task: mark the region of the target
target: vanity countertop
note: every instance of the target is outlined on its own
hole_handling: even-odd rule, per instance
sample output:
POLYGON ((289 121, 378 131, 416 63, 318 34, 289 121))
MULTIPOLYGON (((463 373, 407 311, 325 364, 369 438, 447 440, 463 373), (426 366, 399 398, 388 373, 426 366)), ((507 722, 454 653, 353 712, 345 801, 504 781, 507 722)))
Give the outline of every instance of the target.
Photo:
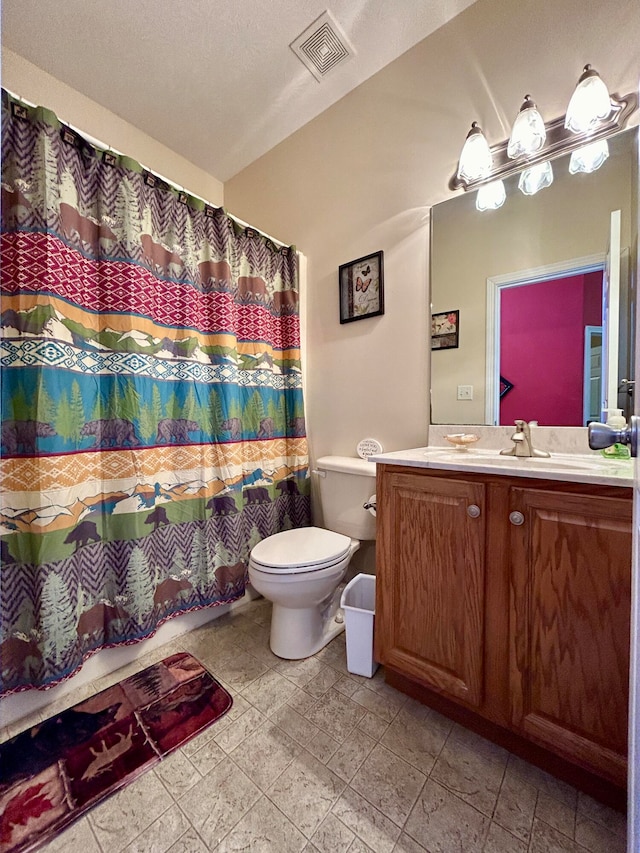
POLYGON ((583 454, 552 454, 549 458, 504 456, 495 450, 482 449, 476 447, 461 451, 445 447, 430 446, 373 455, 368 459, 376 463, 401 465, 422 468, 494 474, 581 483, 589 483, 612 486, 632 487, 634 480, 634 461, 630 459, 609 459, 597 453, 583 454))

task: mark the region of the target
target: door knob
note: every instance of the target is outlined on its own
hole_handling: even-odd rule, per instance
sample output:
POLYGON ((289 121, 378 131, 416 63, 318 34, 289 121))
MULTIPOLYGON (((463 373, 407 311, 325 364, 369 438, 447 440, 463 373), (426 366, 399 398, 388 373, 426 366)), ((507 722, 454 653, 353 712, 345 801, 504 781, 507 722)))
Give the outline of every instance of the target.
POLYGON ((509 514, 509 519, 512 524, 518 526, 524 524, 525 518, 522 512, 514 511, 509 514))
POLYGON ((477 518, 481 515, 481 510, 479 506, 475 505, 469 505, 467 508, 467 513, 469 517, 473 518, 477 518))
POLYGON ((631 416, 629 425, 621 429, 617 429, 606 424, 594 422, 588 425, 588 433, 589 447, 594 450, 603 449, 617 443, 629 445, 632 458, 636 457, 638 448, 638 431, 640 424, 640 419, 636 416, 631 416))

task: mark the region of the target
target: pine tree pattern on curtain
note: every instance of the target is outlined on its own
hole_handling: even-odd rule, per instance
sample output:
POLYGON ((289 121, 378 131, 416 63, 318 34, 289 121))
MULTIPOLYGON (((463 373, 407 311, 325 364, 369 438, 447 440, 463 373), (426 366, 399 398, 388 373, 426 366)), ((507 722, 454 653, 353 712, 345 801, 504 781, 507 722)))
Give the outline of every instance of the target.
POLYGON ((232 601, 244 593, 249 551, 257 541, 277 531, 310 524, 310 492, 300 364, 297 259, 294 249, 276 246, 252 229, 239 227, 228 215, 168 186, 130 159, 95 150, 46 109, 25 107, 3 91, 2 266, 2 469, 0 626, 1 693, 51 685, 73 673, 94 650, 148 637, 161 623, 177 613, 232 601))

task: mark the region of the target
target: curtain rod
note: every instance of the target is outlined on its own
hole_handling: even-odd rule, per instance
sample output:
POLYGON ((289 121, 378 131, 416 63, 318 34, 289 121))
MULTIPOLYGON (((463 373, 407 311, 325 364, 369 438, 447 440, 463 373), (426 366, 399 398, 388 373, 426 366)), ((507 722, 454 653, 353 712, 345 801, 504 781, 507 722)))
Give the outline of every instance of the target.
MULTIPOLYGON (((129 156, 108 144, 57 116, 59 121, 78 134, 93 147, 113 152, 119 156, 125 157, 129 156)), ((201 196, 188 190, 174 181, 140 163, 141 168, 152 174, 168 185, 179 191, 185 192, 201 201, 209 207, 217 207, 201 196)), ((272 242, 282 247, 286 247, 290 244, 285 243, 226 211, 224 212, 239 225, 253 230, 272 242)), ((17 100, 37 110, 38 106, 7 88, 3 87, 7 93, 17 100)))

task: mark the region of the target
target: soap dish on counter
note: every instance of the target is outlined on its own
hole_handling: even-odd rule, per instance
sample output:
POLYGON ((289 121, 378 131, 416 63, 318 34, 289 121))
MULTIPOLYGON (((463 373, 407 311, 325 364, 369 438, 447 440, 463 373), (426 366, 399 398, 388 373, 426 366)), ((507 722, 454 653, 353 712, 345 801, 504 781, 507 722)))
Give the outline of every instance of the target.
POLYGON ((479 440, 480 436, 476 434, 466 434, 463 433, 459 434, 450 434, 443 437, 459 451, 465 451, 473 444, 479 440))

